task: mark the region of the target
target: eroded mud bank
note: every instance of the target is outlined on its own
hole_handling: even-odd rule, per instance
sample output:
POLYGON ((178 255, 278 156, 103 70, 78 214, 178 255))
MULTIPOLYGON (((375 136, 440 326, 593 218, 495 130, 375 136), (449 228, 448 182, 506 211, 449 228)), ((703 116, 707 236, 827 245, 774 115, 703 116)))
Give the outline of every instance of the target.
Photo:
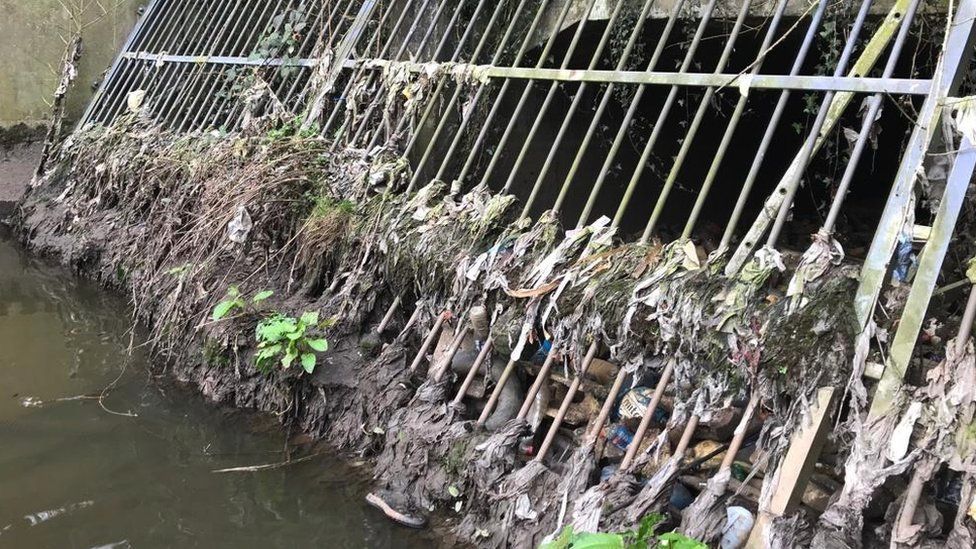
MULTIPOLYGON (((671 488, 686 462, 673 451, 690 417, 706 431, 738 417, 743 429, 755 424, 753 470, 761 476, 778 462, 819 387, 847 388, 856 345, 850 300, 857 277, 828 240, 816 243, 806 259, 765 249, 736 277, 723 276, 721 253, 709 260, 690 242, 621 245, 604 222, 564 233, 552 217, 519 222, 510 210, 513 199, 477 187, 463 194, 435 182, 413 193, 402 194, 406 165, 353 151, 333 155, 323 141, 281 131, 249 137, 173 136, 130 122, 78 133, 69 140, 55 166, 24 200, 18 223, 25 243, 131 296, 139 317, 152 327, 152 342, 161 368, 192 384, 217 403, 267 411, 374 463, 377 486, 400 495, 420 512, 449 517, 445 526, 461 539, 483 545, 531 546, 569 522, 581 529, 631 528, 649 513, 668 511, 671 488), (593 381, 580 370, 588 350, 619 365, 627 386, 651 385, 667 375, 668 415, 650 429, 633 467, 599 479, 608 459, 596 409, 582 412, 554 434, 559 451, 537 460, 523 446, 528 436, 536 445, 546 429, 517 418, 489 431, 475 424, 486 395, 454 399, 461 376, 453 371, 440 380, 409 370, 417 348, 443 311, 454 311, 445 326, 459 327, 474 305, 491 310, 491 335, 502 364, 513 353, 527 360, 546 342, 566 359, 551 380, 562 395, 573 378, 599 409, 610 385, 593 381), (298 316, 309 310, 330 320, 320 331, 332 344, 310 376, 297 367, 261 372, 253 364, 257 322, 275 313, 298 316), (233 284, 245 297, 272 290, 273 297, 216 321, 211 313, 233 284), (383 335, 372 331, 396 298, 405 304, 383 335)), ((673 513, 664 523, 713 544, 724 530, 729 478, 720 474, 683 514, 673 513)), ((811 534, 811 517, 782 520, 784 546, 811 534)), ((515 373, 525 387, 537 368, 527 364, 515 373)), ((836 464, 846 456, 842 429, 837 432, 836 464)), ((757 486, 767 498, 772 474, 757 486)))

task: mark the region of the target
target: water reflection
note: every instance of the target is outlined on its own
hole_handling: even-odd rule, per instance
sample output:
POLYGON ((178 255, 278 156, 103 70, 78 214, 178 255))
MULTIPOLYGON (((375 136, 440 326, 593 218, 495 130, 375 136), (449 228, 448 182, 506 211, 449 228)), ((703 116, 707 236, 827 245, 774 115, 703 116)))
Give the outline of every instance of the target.
POLYGON ((331 457, 260 473, 213 473, 213 469, 280 461, 283 442, 281 433, 264 418, 212 408, 191 390, 149 376, 144 356, 137 354, 105 403, 111 410, 132 411, 137 418, 106 414, 93 399, 56 400, 99 393, 120 371, 128 344, 129 312, 122 300, 62 271, 37 264, 0 237, 0 547, 394 547, 431 547, 431 540, 388 523, 362 502, 366 487, 360 473, 331 457))

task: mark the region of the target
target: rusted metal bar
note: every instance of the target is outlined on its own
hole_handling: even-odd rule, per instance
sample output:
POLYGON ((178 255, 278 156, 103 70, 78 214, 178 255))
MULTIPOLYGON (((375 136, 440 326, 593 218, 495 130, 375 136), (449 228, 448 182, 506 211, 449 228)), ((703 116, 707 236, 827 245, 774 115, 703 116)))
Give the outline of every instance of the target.
MULTIPOLYGON (((516 68, 522 61, 530 46, 536 30, 551 0, 542 0, 528 29, 512 64, 516 68)), ((495 98, 494 104, 482 125, 482 129, 469 154, 474 154, 480 147, 485 135, 502 103, 510 85, 510 80, 505 80, 495 98)), ((439 137, 450 114, 460 95, 461 88, 458 86, 444 110, 437 128, 428 143, 428 147, 425 156, 429 158, 429 154, 439 137)), ((455 135, 463 133, 470 119, 470 115, 476 107, 487 84, 480 83, 476 92, 468 107, 468 116, 462 116, 461 122, 455 130, 455 135)), ((495 65, 499 62, 509 39, 514 31, 516 18, 510 21, 505 34, 492 60, 491 65, 495 65)), ((422 170, 419 164, 407 188, 407 193, 416 186, 422 170)), ((519 3, 522 8, 524 3, 519 3)))
POLYGON ((618 372, 598 415, 596 420, 587 435, 586 440, 590 442, 596 441, 611 412, 628 373, 626 369, 621 367, 618 372))
POLYGON ((674 370, 674 361, 669 361, 665 367, 657 384, 651 399, 646 408, 640 423, 620 465, 620 470, 628 470, 645 436, 651 420, 663 396, 664 391, 669 383, 674 370))
MULTIPOLYGON (((575 93, 571 104, 565 115, 555 138, 550 145, 549 150, 520 215, 520 219, 525 219, 529 214, 536 200, 564 138, 568 133, 570 125, 581 104, 584 97, 589 83, 583 80, 575 93)), ((643 6, 626 44, 615 67, 616 71, 622 71, 626 67, 641 31, 655 0, 645 0, 643 6)), ((655 55, 660 55, 659 50, 663 50, 664 45, 676 20, 676 14, 683 4, 684 0, 679 0, 675 6, 655 50, 655 55)), ((611 82, 596 112, 595 118, 599 118, 609 102, 615 84, 611 82)), ((593 57, 587 70, 595 69, 600 59, 593 57)), ((467 163, 460 177, 464 178, 468 167, 467 163)))
POLYGON ((446 313, 442 313, 438 315, 432 328, 423 342, 409 368, 411 372, 415 371, 424 359, 435 339, 439 334, 445 320, 446 313))
MULTIPOLYGON (((384 84, 381 80, 380 85, 380 90, 375 95, 367 107, 365 114, 361 117, 348 141, 349 144, 355 144, 362 132, 369 123, 371 116, 374 111, 383 101, 383 94, 384 84)), ((429 25, 423 35, 416 48, 417 53, 415 57, 422 58, 428 43, 438 26, 438 22, 448 4, 445 0, 441 0, 437 8, 431 17, 429 25)), ((410 44, 410 40, 405 40, 399 49, 398 54, 394 59, 396 61, 401 61, 410 44)), ((443 34, 449 34, 453 29, 448 25, 443 34)), ((413 23, 418 24, 424 13, 420 13, 417 20, 413 23)))
MULTIPOLYGON (((317 29, 322 29, 329 37, 323 51, 331 51, 336 36, 343 34, 342 24, 351 10, 354 2, 349 2, 345 11, 339 15, 338 10, 342 2, 327 1, 335 5, 332 10, 325 18, 325 22, 321 23, 321 18, 327 12, 324 5, 319 14, 311 25, 302 44, 297 51, 305 55, 310 55, 314 53, 315 45, 310 39, 317 34, 317 29), (333 23, 338 15, 337 25, 333 23)), ((298 70, 292 84, 282 98, 282 104, 288 107, 296 93, 302 80, 302 75, 304 71, 298 70)), ((371 37, 379 35, 386 21, 386 17, 397 3, 395 0, 380 3, 386 3, 388 7, 384 11, 371 37)), ((298 63, 292 62, 288 66, 294 66, 298 63)), ((372 42, 368 42, 366 47, 368 48, 372 42)), ((298 98, 303 97, 300 93, 298 98)))
POLYGON ((558 348, 554 345, 550 350, 544 361, 542 366, 528 392, 516 417, 521 420, 526 418, 538 393, 544 384, 548 381, 551 368, 557 357, 558 348))
POLYGON ((401 304, 401 298, 397 296, 384 315, 376 329, 376 332, 381 334, 385 331, 401 304))
MULTIPOLYGON (((685 157, 693 141, 714 92, 714 88, 707 88, 686 134, 681 147, 663 187, 640 242, 646 243, 681 168, 685 157)), ((635 188, 642 177, 658 138, 663 128, 678 94, 679 87, 673 85, 656 121, 651 135, 645 145, 617 210, 616 218, 622 217, 627 208, 635 188)), ((725 67, 731 54, 749 8, 750 0, 743 0, 739 14, 728 37, 719 60, 714 73, 720 73, 725 67)), ((599 188, 609 172, 613 158, 609 155, 580 217, 580 225, 585 223, 596 200, 599 188)), ((708 21, 708 17, 704 16, 679 70, 680 74, 686 72, 691 63, 708 21)), ((630 128, 626 128, 620 136, 621 140, 630 128)))
MULTIPOLYGON (((366 71, 365 65, 360 63, 349 77, 344 89, 336 101, 328 118, 321 128, 321 133, 326 136, 337 117, 344 109, 346 99, 355 85, 366 71)), ((405 0, 404 5, 386 40, 376 56, 382 58, 386 56, 409 12, 414 0, 405 0)), ((374 35, 371 43, 366 46, 367 53, 379 41, 382 31, 382 23, 374 35)), ((395 3, 391 3, 390 8, 384 16, 388 16, 395 3)))
POLYGON ((475 360, 471 365, 467 373, 452 402, 452 406, 457 406, 461 403, 475 376, 479 368, 489 357, 494 345, 491 337, 489 336, 488 340, 484 343, 475 360))
MULTIPOLYGON (((602 118, 615 86, 612 82, 607 88, 599 106, 578 148, 571 166, 561 185, 559 193, 552 207, 553 211, 559 212, 580 167, 589 145, 602 123, 602 118)), ((679 14, 684 5, 684 0, 675 3, 664 31, 660 37, 646 71, 651 71, 655 69, 679 14)), ((646 90, 646 86, 639 86, 618 129, 618 135, 627 131, 636 113, 637 108, 646 90)), ((710 0, 703 13, 703 22, 707 23, 716 4, 716 0, 710 0)), ((619 147, 618 141, 616 137, 614 143, 619 147)), ((699 25, 699 30, 703 29, 705 25, 699 25)), ((700 33, 696 32, 696 37, 700 38, 700 33)))
POLYGON ((574 377, 568 389, 566 394, 545 438, 533 460, 540 462, 544 460, 561 426, 569 407, 572 403, 582 381, 582 378, 586 373, 595 355, 597 348, 597 343, 593 342, 589 347, 579 371, 574 377))
POLYGON ((435 382, 441 381, 446 372, 451 368, 451 364, 458 351, 463 343, 465 338, 471 331, 470 325, 466 324, 459 331, 442 360, 441 364, 436 366, 433 376, 435 382))

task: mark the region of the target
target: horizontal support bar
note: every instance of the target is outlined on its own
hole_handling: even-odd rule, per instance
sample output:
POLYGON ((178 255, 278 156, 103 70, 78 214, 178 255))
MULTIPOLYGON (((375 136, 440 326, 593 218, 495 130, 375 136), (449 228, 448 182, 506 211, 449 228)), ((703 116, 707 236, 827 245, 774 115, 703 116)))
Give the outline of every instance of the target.
POLYGON ((211 56, 197 56, 158 54, 144 52, 125 52, 120 55, 127 59, 143 60, 164 63, 184 63, 252 66, 290 66, 315 67, 320 61, 314 58, 285 60, 278 58, 268 58, 254 59, 246 57, 211 56))
POLYGON ((781 89, 816 91, 839 91, 872 94, 877 93, 887 93, 901 95, 928 95, 932 81, 919 79, 865 78, 822 76, 756 75, 723 74, 594 70, 576 70, 488 67, 483 73, 486 78, 505 78, 608 83, 629 84, 672 85, 696 87, 746 87, 750 89, 781 89))
MULTIPOLYGON (((529 79, 551 81, 657 85, 697 87, 736 87, 742 89, 756 89, 851 92, 868 94, 881 93, 900 95, 927 95, 931 88, 931 81, 926 79, 868 78, 821 76, 755 75, 629 71, 552 69, 548 68, 498 67, 482 65, 470 67, 474 78, 501 79, 529 79)), ((315 67, 320 61, 314 58, 286 60, 272 58, 264 59, 255 59, 244 57, 170 55, 137 52, 122 54, 124 58, 170 63, 218 64, 248 66, 290 66, 315 67)), ((377 69, 390 64, 385 60, 368 59, 359 61, 349 60, 343 63, 343 68, 352 68, 361 63, 366 63, 367 67, 377 69)), ((409 64, 412 71, 419 72, 428 68, 428 64, 409 64)), ((460 65, 450 65, 456 69, 460 65)))

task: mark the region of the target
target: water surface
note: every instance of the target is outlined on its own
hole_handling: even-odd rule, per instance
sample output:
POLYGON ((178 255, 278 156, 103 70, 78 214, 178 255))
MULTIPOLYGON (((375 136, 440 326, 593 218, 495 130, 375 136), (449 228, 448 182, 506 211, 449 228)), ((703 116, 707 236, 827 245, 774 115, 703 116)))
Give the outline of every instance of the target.
POLYGON ((213 473, 214 469, 281 462, 286 435, 266 418, 212 407, 193 391, 149 374, 145 354, 134 353, 121 377, 129 341, 130 313, 123 300, 61 270, 30 259, 0 234, 0 547, 90 548, 95 547, 431 547, 426 535, 394 526, 362 501, 367 489, 364 473, 329 455, 283 468, 255 473, 213 473), (117 377, 119 382, 103 402, 107 411, 93 398, 117 377))

